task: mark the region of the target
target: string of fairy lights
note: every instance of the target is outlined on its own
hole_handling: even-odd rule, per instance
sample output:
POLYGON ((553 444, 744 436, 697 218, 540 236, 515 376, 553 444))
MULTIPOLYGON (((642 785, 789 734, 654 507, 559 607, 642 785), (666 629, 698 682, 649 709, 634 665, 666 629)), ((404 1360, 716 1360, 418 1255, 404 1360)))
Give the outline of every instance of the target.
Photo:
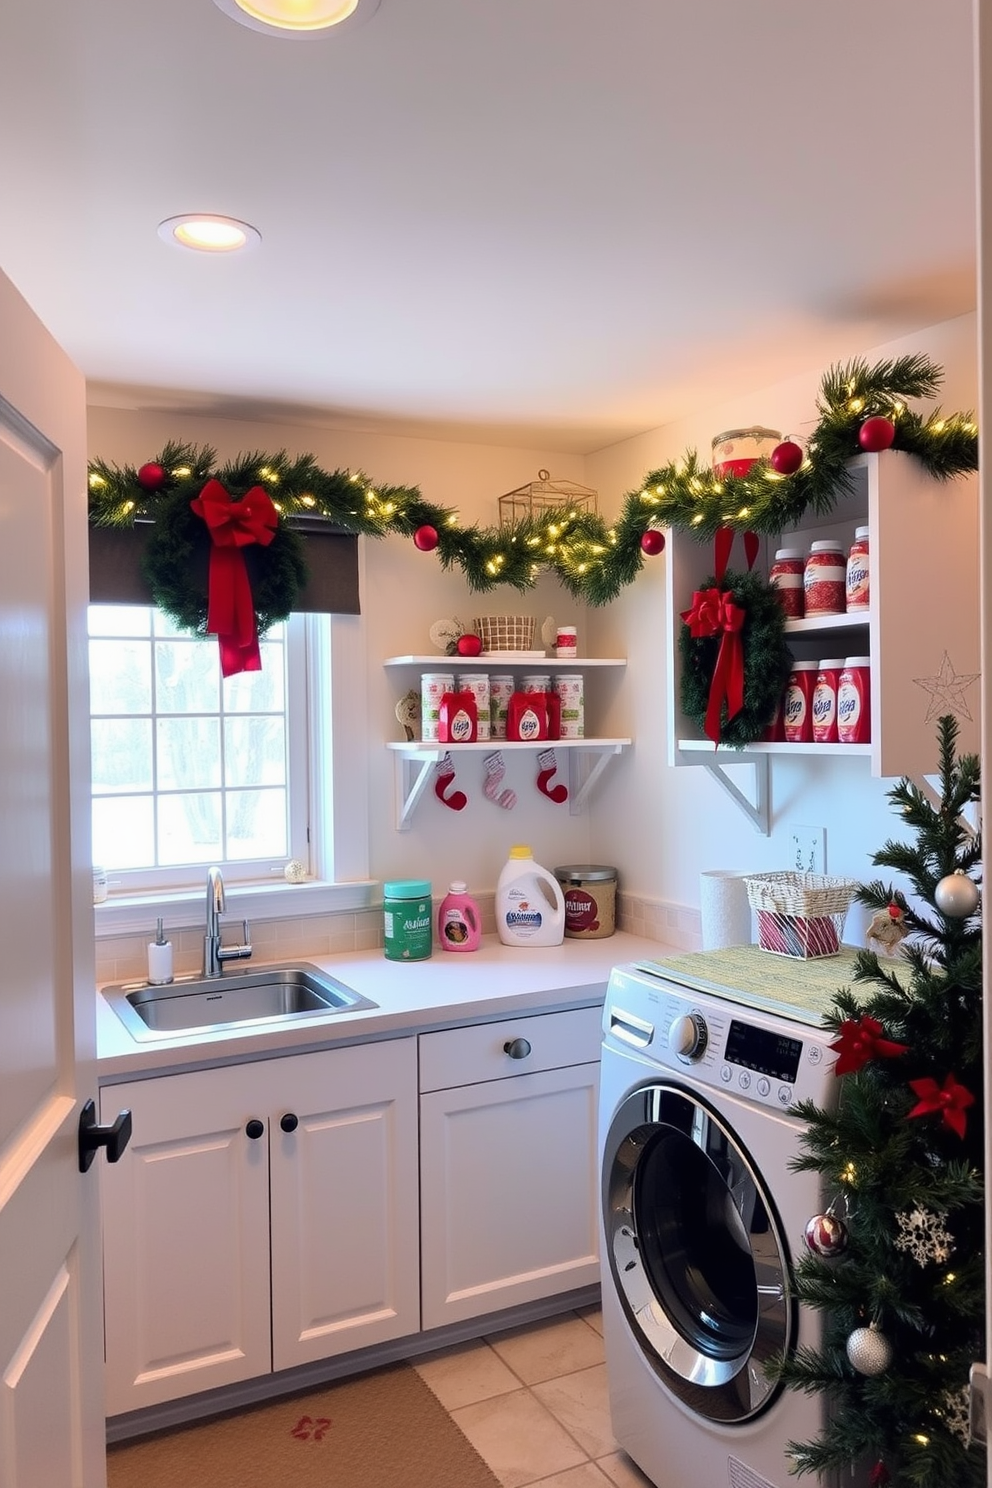
MULTIPOLYGON (((171 441, 155 458, 137 468, 94 459, 89 468, 89 519, 96 527, 127 528, 146 521, 156 523, 149 550, 164 546, 162 518, 169 508, 191 502, 209 479, 218 479, 235 501, 260 484, 283 518, 321 518, 344 532, 379 539, 393 534, 411 539, 419 550, 434 554, 445 570, 460 569, 471 591, 482 592, 505 586, 526 592, 545 573, 553 574, 570 594, 594 607, 610 603, 665 546, 665 528, 686 531, 702 542, 724 527, 772 534, 796 525, 806 512, 826 513, 850 487, 849 461, 864 450, 895 448, 917 457, 932 476, 944 480, 978 467, 978 431, 971 414, 916 413, 910 401, 935 396, 943 378, 940 368, 920 354, 870 365, 861 360, 832 368, 823 379, 817 403, 818 423, 802 447, 788 439, 743 475, 719 476, 693 451, 649 473, 637 490, 625 494, 614 522, 569 503, 514 521, 489 526, 463 525, 456 510, 427 501, 416 486, 382 485, 361 472, 323 470, 312 455, 248 453, 220 465, 211 447, 171 441)), ((169 568, 169 553, 161 552, 158 567, 169 568)), ((288 614, 294 595, 285 594, 288 614)))

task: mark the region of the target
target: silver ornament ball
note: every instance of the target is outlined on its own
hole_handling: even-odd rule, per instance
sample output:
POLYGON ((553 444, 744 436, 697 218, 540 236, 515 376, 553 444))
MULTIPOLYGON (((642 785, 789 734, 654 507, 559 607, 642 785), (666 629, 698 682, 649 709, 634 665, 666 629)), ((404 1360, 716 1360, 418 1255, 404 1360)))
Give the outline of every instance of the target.
POLYGON ((807 1222, 804 1232, 804 1238, 807 1248, 811 1253, 824 1258, 831 1258, 840 1254, 846 1249, 848 1241, 848 1231, 844 1222, 831 1213, 817 1214, 807 1222))
POLYGON ((283 871, 286 881, 293 884, 303 883, 308 876, 306 867, 304 863, 297 859, 291 859, 286 864, 283 871))
POLYGON ((979 903, 980 897, 978 888, 969 876, 961 869, 939 880, 934 892, 935 904, 942 913, 951 918, 965 918, 975 913, 979 903))
POLYGON ((891 1363, 893 1354, 892 1345, 873 1323, 868 1327, 857 1328, 850 1336, 847 1342, 846 1349, 850 1363, 860 1373, 867 1376, 875 1376, 884 1372, 891 1363))

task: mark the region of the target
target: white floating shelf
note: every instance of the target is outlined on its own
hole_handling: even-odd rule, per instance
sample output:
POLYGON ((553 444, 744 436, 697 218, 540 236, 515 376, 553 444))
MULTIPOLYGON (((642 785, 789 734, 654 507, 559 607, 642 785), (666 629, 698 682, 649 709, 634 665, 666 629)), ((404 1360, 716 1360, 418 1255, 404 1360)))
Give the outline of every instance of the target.
POLYGON ((594 786, 610 759, 622 753, 632 744, 629 738, 584 738, 524 743, 499 739, 462 744, 452 744, 418 741, 388 742, 386 747, 396 756, 395 786, 396 830, 409 830, 413 812, 431 780, 436 764, 449 752, 453 761, 464 755, 527 751, 534 754, 546 749, 561 750, 568 758, 568 799, 570 813, 574 815, 581 812, 594 786))
POLYGON ((756 754, 769 755, 813 755, 828 759, 846 755, 856 755, 871 756, 871 743, 854 744, 848 743, 800 743, 760 741, 736 749, 729 746, 714 746, 710 740, 678 739, 676 748, 685 753, 703 753, 720 759, 722 763, 731 764, 736 760, 743 761, 756 754))
POLYGON ((864 611, 786 620, 784 627, 786 634, 815 634, 838 630, 864 629, 869 627, 870 611, 864 611))
POLYGON ((459 670, 474 667, 505 669, 509 667, 534 669, 538 667, 560 668, 577 667, 587 668, 610 667, 626 667, 626 658, 594 658, 584 657, 562 658, 538 655, 531 657, 508 658, 504 656, 482 654, 476 656, 414 655, 398 656, 387 658, 382 665, 389 667, 410 666, 422 666, 436 670, 449 666, 459 670))

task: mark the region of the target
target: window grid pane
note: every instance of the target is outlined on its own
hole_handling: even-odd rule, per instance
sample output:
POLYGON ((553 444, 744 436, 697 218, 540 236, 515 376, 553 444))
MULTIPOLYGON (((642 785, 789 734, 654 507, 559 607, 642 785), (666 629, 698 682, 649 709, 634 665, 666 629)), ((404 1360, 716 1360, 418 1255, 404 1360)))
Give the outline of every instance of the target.
POLYGON ((91 665, 96 661, 105 684, 95 689, 92 703, 94 852, 96 859, 125 872, 261 860, 261 868, 290 854, 287 728, 288 698, 287 625, 273 626, 261 644, 263 671, 221 680, 216 644, 180 633, 160 612, 140 607, 92 606, 90 611, 91 665), (144 688, 132 683, 141 675, 148 679, 144 688), (121 679, 131 683, 122 698, 121 679))

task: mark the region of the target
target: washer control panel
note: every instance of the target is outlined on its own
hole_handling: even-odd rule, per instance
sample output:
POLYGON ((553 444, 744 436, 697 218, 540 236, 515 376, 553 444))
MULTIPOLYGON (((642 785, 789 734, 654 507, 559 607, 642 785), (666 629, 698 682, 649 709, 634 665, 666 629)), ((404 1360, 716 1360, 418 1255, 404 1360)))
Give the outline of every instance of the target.
POLYGON ((826 1030, 747 1006, 653 975, 638 968, 615 968, 610 980, 604 1012, 604 1035, 608 1042, 641 1051, 643 1057, 669 1069, 689 1074, 699 1083, 783 1111, 804 1098, 828 1105, 834 1094, 832 1035, 826 1030))

